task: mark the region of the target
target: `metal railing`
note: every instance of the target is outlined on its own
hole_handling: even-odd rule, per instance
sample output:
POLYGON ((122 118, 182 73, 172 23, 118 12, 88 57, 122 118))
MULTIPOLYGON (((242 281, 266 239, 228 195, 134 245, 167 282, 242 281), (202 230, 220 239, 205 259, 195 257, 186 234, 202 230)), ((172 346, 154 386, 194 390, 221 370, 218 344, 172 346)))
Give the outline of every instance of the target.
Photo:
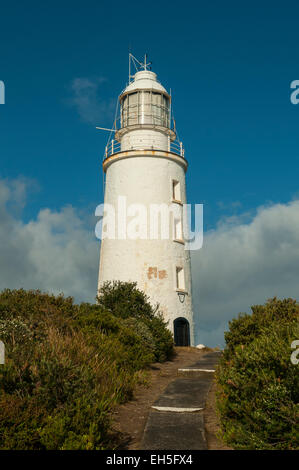
MULTIPOLYGON (((171 141, 170 137, 168 137, 168 142, 167 151, 175 154, 180 156, 184 158, 185 151, 182 142, 178 141, 171 141)), ((141 143, 134 143, 134 147, 126 149, 127 150, 164 150, 153 145, 152 139, 147 139, 143 138, 141 143)), ((113 155, 122 151, 120 142, 114 139, 113 139, 106 145, 105 150, 104 159, 108 158, 109 156, 113 155)))

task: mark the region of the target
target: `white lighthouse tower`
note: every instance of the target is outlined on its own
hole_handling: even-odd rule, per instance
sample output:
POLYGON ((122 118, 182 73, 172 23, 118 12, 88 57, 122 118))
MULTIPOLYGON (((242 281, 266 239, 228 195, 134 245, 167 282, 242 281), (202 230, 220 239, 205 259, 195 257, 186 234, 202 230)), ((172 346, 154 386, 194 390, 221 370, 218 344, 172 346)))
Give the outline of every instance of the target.
POLYGON ((106 281, 136 281, 138 287, 148 295, 153 304, 159 303, 161 312, 174 336, 177 345, 194 345, 194 321, 192 305, 190 253, 186 247, 183 235, 183 206, 186 202, 185 176, 188 164, 184 156, 183 144, 178 142, 175 130, 171 128, 171 97, 162 85, 158 82, 156 74, 149 70, 146 61, 142 64, 132 57, 134 64, 138 63, 139 68, 133 77, 129 74, 129 84, 119 97, 120 115, 116 125, 114 138, 107 144, 103 165, 105 177, 105 191, 104 204, 115 209, 116 237, 103 237, 101 244, 99 279, 99 288, 106 281), (167 207, 176 215, 171 217, 169 235, 162 236, 162 227, 167 207), (127 236, 137 214, 139 214, 139 235, 133 237, 127 236), (157 235, 157 227, 161 229, 157 235))

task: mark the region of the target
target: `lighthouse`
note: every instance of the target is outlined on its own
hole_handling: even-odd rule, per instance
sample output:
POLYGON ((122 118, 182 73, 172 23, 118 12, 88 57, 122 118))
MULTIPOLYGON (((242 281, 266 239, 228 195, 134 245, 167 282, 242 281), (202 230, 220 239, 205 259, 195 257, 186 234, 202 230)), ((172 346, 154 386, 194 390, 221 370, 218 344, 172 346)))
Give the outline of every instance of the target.
POLYGON ((178 141, 175 128, 172 124, 171 96, 157 79, 157 75, 150 70, 146 60, 142 63, 130 55, 137 72, 132 76, 129 70, 129 84, 119 96, 119 110, 112 138, 106 146, 103 164, 105 183, 104 206, 109 209, 115 224, 108 237, 103 235, 101 245, 98 289, 104 282, 117 280, 137 282, 137 287, 145 292, 153 305, 159 303, 159 309, 173 334, 177 346, 194 346, 195 329, 192 302, 190 253, 184 238, 184 206, 186 202, 186 173, 188 165, 184 152, 183 144, 178 141))

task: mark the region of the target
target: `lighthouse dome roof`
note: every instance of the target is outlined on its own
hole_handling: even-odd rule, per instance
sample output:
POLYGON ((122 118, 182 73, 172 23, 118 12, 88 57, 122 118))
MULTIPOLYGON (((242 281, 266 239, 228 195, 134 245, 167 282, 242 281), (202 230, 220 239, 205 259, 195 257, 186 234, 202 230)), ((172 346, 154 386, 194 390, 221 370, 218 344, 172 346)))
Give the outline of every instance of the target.
POLYGON ((134 81, 129 84, 121 95, 130 93, 134 91, 145 89, 150 90, 161 92, 168 95, 167 91, 165 89, 157 80, 157 76, 154 72, 147 70, 143 70, 137 72, 134 77, 134 81))

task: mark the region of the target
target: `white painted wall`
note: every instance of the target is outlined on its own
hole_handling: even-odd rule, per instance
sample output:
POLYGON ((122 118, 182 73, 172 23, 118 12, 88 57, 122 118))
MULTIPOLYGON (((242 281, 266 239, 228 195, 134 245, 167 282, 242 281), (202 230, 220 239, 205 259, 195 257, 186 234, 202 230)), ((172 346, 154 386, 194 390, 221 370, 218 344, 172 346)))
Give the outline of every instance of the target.
MULTIPOLYGON (((169 322, 169 328, 173 333, 173 321, 180 316, 189 320, 191 344, 194 345, 194 332, 191 285, 190 255, 183 244, 175 242, 171 236, 170 240, 112 240, 106 239, 102 241, 99 280, 99 285, 108 280, 137 281, 138 287, 147 293, 153 303, 159 303, 164 316, 169 322), (186 292, 185 301, 181 304, 176 288, 176 266, 184 266, 186 292)), ((185 176, 185 166, 170 158, 146 155, 142 156, 138 155, 127 158, 116 158, 107 169, 106 177, 105 204, 111 204, 115 207, 117 214, 118 196, 127 196, 127 205, 141 203, 149 208, 150 204, 172 203, 172 179, 180 182, 182 202, 186 203, 185 176)))
POLYGON ((137 129, 126 133, 121 140, 121 150, 123 151, 135 149, 148 149, 152 147, 154 149, 158 149, 166 151, 168 150, 168 136, 164 133, 159 131, 146 129, 137 129))

